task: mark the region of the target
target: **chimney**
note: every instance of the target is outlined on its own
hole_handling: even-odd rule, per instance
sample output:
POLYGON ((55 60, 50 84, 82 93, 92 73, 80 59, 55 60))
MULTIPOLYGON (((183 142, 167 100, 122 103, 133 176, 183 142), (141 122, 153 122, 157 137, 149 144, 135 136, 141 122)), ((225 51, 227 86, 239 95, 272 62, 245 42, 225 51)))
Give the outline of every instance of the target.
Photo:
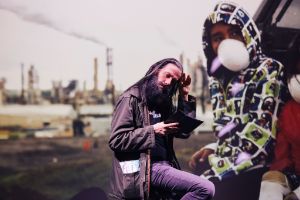
POLYGON ((108 48, 106 49, 106 53, 107 59, 106 57, 107 61, 107 79, 108 81, 112 81, 113 80, 112 69, 112 60, 113 62, 112 57, 112 48, 108 48))
POLYGON ((25 64, 21 63, 21 92, 20 103, 23 104, 25 103, 25 87, 24 89, 25 82, 24 69, 24 65, 25 64))
POLYGON ((97 58, 94 58, 94 91, 97 92, 98 90, 98 65, 97 58))

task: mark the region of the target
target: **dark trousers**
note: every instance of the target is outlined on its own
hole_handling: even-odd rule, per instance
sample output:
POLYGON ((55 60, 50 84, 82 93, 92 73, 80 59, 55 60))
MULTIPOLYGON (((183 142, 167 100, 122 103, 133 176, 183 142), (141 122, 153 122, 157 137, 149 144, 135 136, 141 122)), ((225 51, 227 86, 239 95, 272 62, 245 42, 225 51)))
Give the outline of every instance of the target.
MULTIPOLYGON (((157 162, 152 164, 151 173, 151 189, 157 192, 160 196, 167 195, 167 196, 175 193, 175 199, 190 200, 210 200, 214 193, 214 187, 213 183, 208 180, 187 172, 176 169, 166 162, 157 162)), ((153 197, 152 195, 152 199, 156 199, 153 197)))
POLYGON ((246 172, 221 181, 214 182, 216 189, 215 198, 214 196, 213 200, 258 200, 259 196, 262 175, 268 170, 264 168, 259 168, 261 169, 257 169, 246 172))
MULTIPOLYGON (((215 194, 213 198, 213 200, 258 200, 259 196, 261 181, 262 175, 269 169, 267 168, 258 168, 230 177, 229 177, 221 181, 217 180, 212 180, 215 186, 215 194)), ((198 166, 197 170, 194 174, 200 175, 206 170, 210 167, 208 163, 203 163, 202 166, 198 166)))

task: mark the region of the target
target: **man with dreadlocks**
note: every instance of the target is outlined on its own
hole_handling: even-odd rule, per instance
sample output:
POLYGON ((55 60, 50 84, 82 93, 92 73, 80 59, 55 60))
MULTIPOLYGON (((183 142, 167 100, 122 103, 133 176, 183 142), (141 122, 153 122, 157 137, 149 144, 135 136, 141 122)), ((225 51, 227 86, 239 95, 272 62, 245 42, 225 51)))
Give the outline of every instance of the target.
POLYGON ((163 123, 174 111, 176 107, 173 103, 173 98, 177 90, 179 90, 179 95, 177 105, 179 110, 191 117, 195 117, 195 98, 189 95, 191 79, 190 76, 183 73, 182 65, 174 58, 164 59, 152 65, 144 77, 135 84, 127 89, 119 98, 113 114, 111 134, 109 141, 109 146, 114 152, 112 176, 111 179, 111 192, 108 197, 112 199, 159 199, 163 196, 169 198, 192 200, 202 200, 211 199, 214 193, 214 185, 208 180, 192 174, 180 170, 179 165, 174 153, 173 142, 174 137, 179 138, 187 138, 191 134, 179 132, 179 123, 163 123))
POLYGON ((259 32, 253 20, 242 7, 230 2, 219 2, 204 23, 203 40, 204 53, 207 59, 207 71, 210 78, 210 89, 212 106, 214 118, 213 129, 218 142, 203 147, 192 156, 189 164, 191 168, 198 170, 202 175, 215 183, 216 191, 214 199, 231 200, 258 199, 261 175, 265 172, 272 157, 276 136, 276 125, 279 112, 285 101, 284 94, 286 90, 283 69, 283 65, 277 61, 264 55, 261 50, 261 40, 259 32))

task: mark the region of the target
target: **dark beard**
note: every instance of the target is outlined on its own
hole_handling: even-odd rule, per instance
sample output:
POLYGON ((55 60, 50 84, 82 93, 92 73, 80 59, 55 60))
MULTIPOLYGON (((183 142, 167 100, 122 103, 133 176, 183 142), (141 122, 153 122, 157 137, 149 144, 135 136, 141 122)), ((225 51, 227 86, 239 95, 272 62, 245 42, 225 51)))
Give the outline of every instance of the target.
POLYGON ((153 75, 146 83, 145 93, 146 97, 147 104, 150 111, 156 111, 162 114, 166 114, 170 111, 172 104, 172 87, 170 86, 164 87, 162 90, 158 85, 158 79, 157 75, 153 75))

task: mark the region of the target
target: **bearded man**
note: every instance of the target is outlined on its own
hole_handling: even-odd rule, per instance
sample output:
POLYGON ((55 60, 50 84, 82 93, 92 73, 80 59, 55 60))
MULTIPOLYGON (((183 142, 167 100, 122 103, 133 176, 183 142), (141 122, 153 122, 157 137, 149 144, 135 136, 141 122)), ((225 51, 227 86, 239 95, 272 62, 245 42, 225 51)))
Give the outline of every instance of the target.
POLYGON ((179 132, 179 123, 163 123, 177 109, 191 117, 195 117, 196 106, 195 103, 195 98, 189 95, 191 79, 190 76, 183 73, 183 67, 176 59, 168 58, 160 61, 152 65, 144 77, 135 84, 127 89, 119 98, 113 114, 111 134, 109 141, 109 146, 113 150, 114 154, 111 182, 111 192, 108 197, 111 199, 155 199, 168 198, 198 200, 211 199, 214 193, 214 186, 210 181, 187 172, 181 171, 173 148, 173 138, 188 138, 191 134, 179 132), (174 99, 177 89, 179 92, 178 100, 175 107, 174 99))

